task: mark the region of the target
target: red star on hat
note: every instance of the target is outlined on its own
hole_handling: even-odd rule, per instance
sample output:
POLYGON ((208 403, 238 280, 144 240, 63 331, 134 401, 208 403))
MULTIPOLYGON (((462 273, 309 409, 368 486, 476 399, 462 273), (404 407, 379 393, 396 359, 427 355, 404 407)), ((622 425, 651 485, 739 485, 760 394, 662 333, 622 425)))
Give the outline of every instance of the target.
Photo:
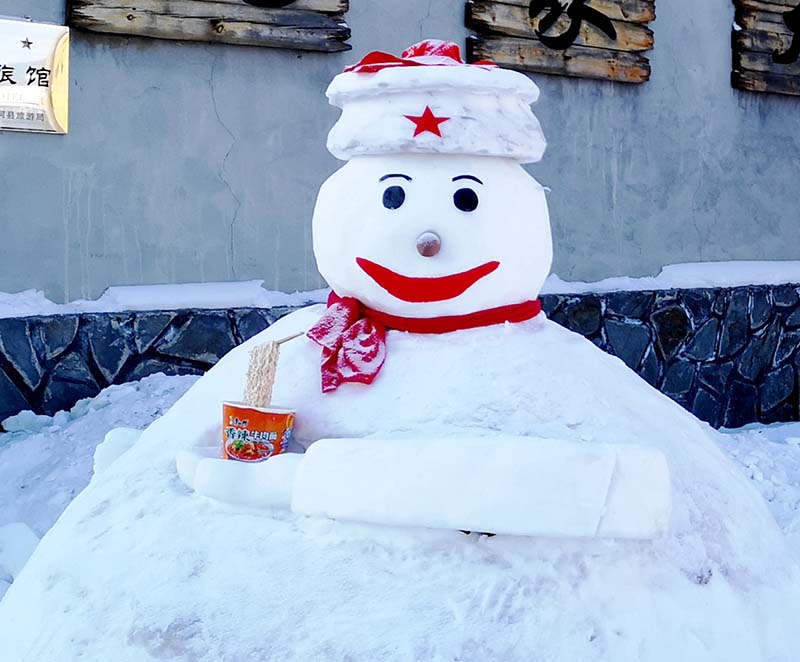
POLYGON ((448 117, 439 117, 435 116, 430 107, 426 106, 425 110, 421 116, 412 116, 406 115, 404 116, 416 125, 414 137, 426 132, 430 132, 439 137, 443 137, 439 127, 443 123, 452 119, 448 117))

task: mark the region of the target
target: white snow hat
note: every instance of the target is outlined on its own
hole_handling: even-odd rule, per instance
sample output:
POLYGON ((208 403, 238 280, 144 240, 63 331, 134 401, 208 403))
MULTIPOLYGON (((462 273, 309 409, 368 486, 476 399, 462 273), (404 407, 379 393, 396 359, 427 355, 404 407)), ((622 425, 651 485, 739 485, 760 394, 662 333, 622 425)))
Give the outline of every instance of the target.
POLYGON ((458 45, 451 42, 427 40, 410 47, 399 57, 381 52, 372 52, 333 80, 327 91, 330 103, 343 109, 342 115, 329 134, 327 146, 333 155, 344 161, 359 155, 401 153, 469 154, 512 158, 522 163, 536 162, 542 158, 546 144, 539 122, 529 107, 539 96, 539 88, 525 75, 498 67, 491 62, 463 63, 458 45))

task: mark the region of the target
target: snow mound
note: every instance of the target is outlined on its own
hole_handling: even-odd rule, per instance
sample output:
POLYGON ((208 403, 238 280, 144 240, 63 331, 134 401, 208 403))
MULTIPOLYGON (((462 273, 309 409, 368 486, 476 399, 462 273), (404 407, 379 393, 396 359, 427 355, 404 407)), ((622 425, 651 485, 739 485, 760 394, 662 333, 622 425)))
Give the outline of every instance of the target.
POLYGON ((103 472, 138 441, 142 434, 141 430, 133 428, 114 428, 107 433, 102 441, 95 449, 93 457, 93 474, 96 475, 103 472))
POLYGON ((39 538, 25 523, 18 522, 0 526, 0 600, 13 581, 19 574, 39 542, 39 538))
POLYGON ((14 581, 42 535, 50 528, 70 502, 89 482, 92 475, 92 457, 105 432, 119 425, 146 425, 159 416, 196 381, 196 377, 167 377, 159 373, 135 383, 109 387, 92 399, 81 400, 68 412, 59 412, 52 417, 23 412, 2 422, 8 433, 0 435, 0 598, 14 581), (13 562, 9 562, 5 555, 13 549, 13 562))
MULTIPOLYGON (((220 402, 242 397, 249 348, 308 327, 320 316, 316 307, 290 315, 228 355, 205 376, 122 457, 93 479, 47 534, 0 605, 0 633, 5 661, 73 659, 132 661, 167 659, 200 662, 246 660, 448 660, 670 662, 677 660, 743 662, 793 662, 800 658, 800 634, 796 627, 800 590, 797 564, 757 489, 716 446, 721 436, 644 383, 621 362, 546 319, 425 338, 391 331, 387 339, 388 359, 373 386, 347 385, 325 400, 318 396, 318 355, 305 338, 286 343, 279 368, 276 400, 299 411, 297 434, 301 447, 325 437, 396 436, 414 431, 441 437, 485 437, 488 451, 500 433, 591 443, 631 444, 659 449, 667 459, 672 479, 673 509, 667 535, 655 541, 560 540, 359 524, 226 504, 191 493, 176 474, 175 456, 183 450, 216 444, 220 434, 220 402)), ((503 489, 469 482, 447 490, 503 489)))

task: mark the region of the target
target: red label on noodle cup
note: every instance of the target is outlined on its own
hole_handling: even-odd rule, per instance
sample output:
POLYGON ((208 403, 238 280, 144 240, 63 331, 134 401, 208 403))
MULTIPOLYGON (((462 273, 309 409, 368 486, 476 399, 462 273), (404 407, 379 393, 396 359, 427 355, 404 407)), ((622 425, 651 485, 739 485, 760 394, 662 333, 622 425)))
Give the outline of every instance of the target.
POLYGON ((245 462, 260 462, 285 451, 292 435, 295 417, 294 411, 277 407, 257 407, 235 402, 225 402, 223 406, 223 424, 222 433, 223 453, 225 458, 245 462))

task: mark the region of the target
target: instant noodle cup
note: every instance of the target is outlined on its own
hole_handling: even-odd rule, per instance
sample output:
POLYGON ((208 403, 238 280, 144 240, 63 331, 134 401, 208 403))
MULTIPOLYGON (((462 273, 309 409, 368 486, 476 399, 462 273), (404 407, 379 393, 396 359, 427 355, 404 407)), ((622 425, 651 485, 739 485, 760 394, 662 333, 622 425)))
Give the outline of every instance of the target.
POLYGON ((260 462, 285 451, 291 438, 296 414, 292 410, 276 407, 258 407, 235 402, 224 402, 223 407, 223 423, 222 434, 223 454, 224 458, 245 462, 260 462))

